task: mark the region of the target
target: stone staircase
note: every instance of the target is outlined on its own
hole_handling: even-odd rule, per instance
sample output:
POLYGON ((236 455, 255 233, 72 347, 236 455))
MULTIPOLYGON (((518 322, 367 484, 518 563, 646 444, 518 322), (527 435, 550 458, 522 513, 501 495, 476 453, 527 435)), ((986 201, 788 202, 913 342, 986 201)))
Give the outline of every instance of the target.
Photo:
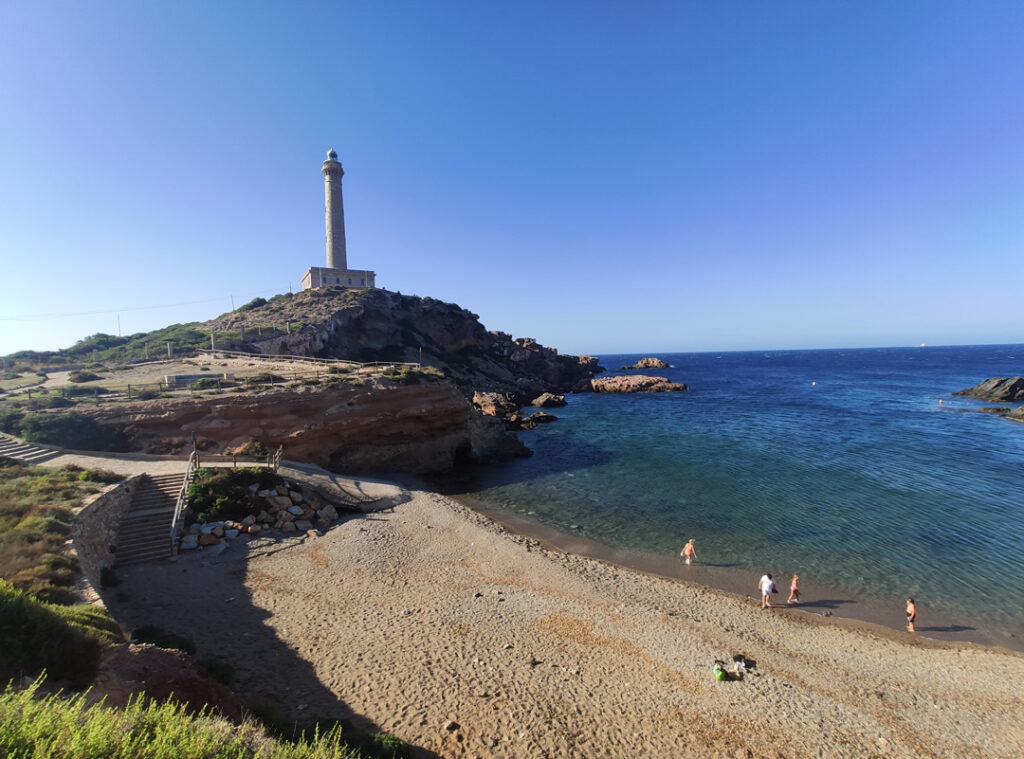
POLYGON ((0 455, 17 460, 30 465, 36 465, 58 456, 62 455, 60 452, 21 441, 0 432, 0 455))
POLYGON ((117 546, 115 567, 169 558, 172 554, 171 531, 175 505, 184 480, 184 474, 146 475, 140 477, 137 490, 127 511, 122 518, 117 546))

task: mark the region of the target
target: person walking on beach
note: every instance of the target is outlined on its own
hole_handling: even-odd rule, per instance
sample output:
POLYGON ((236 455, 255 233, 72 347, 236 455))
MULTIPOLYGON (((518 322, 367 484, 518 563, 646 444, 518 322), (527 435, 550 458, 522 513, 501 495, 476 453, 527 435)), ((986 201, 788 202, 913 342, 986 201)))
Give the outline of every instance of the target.
POLYGON ((800 604, 800 595, 798 587, 799 576, 798 574, 794 574, 791 581, 791 587, 790 594, 787 600, 787 605, 800 604))
POLYGON ((771 593, 775 591, 775 583, 771 574, 767 573, 759 580, 759 587, 762 597, 762 609, 771 607, 770 598, 771 593))
POLYGON ((907 622, 907 630, 910 632, 916 632, 915 626, 916 614, 916 606, 913 598, 907 598, 906 610, 907 622))
POLYGON ((690 565, 692 561, 697 558, 694 543, 694 539, 689 539, 688 541, 682 550, 680 555, 685 557, 685 564, 690 565))

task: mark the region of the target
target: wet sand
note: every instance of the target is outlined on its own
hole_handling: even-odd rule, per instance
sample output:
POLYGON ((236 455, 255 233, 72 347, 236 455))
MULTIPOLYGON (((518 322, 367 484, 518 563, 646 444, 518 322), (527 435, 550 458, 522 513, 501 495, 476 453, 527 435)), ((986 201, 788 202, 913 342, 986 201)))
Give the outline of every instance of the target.
MULTIPOLYGON (((538 540, 554 550, 565 551, 665 578, 700 584, 761 602, 756 584, 762 573, 702 562, 698 545, 698 560, 688 567, 682 560, 617 548, 582 536, 566 533, 530 520, 510 511, 493 506, 467 495, 448 496, 518 533, 538 540)), ((905 603, 900 598, 888 602, 858 597, 801 576, 800 589, 802 604, 786 607, 791 576, 775 574, 778 591, 772 602, 778 612, 792 612, 828 617, 838 621, 866 623, 895 631, 905 631, 905 603)), ((922 637, 951 642, 960 641, 1002 647, 1024 653, 1024 628, 994 624, 966 615, 955 615, 929 607, 926 599, 916 598, 918 613, 917 634, 922 637)))
POLYGON ((549 548, 441 495, 396 488, 393 509, 351 517, 319 539, 276 536, 236 542, 220 555, 209 551, 123 570, 121 585, 103 594, 114 615, 130 628, 151 623, 195 640, 198 658, 222 658, 234 666, 233 688, 245 698, 297 721, 332 715, 391 732, 431 755, 449 757, 773 757, 1016 757, 1024 755, 1024 656, 1009 650, 933 640, 882 627, 782 609, 762 610, 758 601, 678 579, 669 579, 549 548), (742 681, 718 682, 711 677, 711 663, 741 653, 757 665, 742 681))

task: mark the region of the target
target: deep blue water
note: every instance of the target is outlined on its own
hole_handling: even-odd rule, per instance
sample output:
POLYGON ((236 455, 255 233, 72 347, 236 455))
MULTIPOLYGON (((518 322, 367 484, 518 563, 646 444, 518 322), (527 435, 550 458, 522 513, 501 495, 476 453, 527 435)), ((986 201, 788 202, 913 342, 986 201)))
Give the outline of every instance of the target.
MULTIPOLYGON (((836 350, 657 354, 673 368, 644 371, 689 385, 686 393, 568 396, 569 406, 551 410, 560 420, 520 435, 536 455, 479 472, 469 488, 474 497, 552 527, 623 548, 675 557, 686 538, 696 538, 701 560, 761 573, 768 566, 786 580, 792 572, 858 597, 893 601, 912 595, 952 614, 969 614, 994 625, 1024 626, 1024 425, 970 410, 986 404, 950 395, 990 377, 1024 374, 1024 345, 836 350)), ((600 356, 609 377, 640 354, 600 356)))

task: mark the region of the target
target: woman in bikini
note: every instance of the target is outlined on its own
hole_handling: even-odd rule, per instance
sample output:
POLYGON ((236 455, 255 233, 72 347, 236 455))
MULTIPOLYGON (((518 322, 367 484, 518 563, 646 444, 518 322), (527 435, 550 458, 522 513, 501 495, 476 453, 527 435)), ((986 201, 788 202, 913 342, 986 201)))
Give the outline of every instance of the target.
POLYGON ((787 605, 800 604, 800 595, 798 587, 799 574, 794 574, 791 581, 791 588, 789 596, 787 600, 787 605))

